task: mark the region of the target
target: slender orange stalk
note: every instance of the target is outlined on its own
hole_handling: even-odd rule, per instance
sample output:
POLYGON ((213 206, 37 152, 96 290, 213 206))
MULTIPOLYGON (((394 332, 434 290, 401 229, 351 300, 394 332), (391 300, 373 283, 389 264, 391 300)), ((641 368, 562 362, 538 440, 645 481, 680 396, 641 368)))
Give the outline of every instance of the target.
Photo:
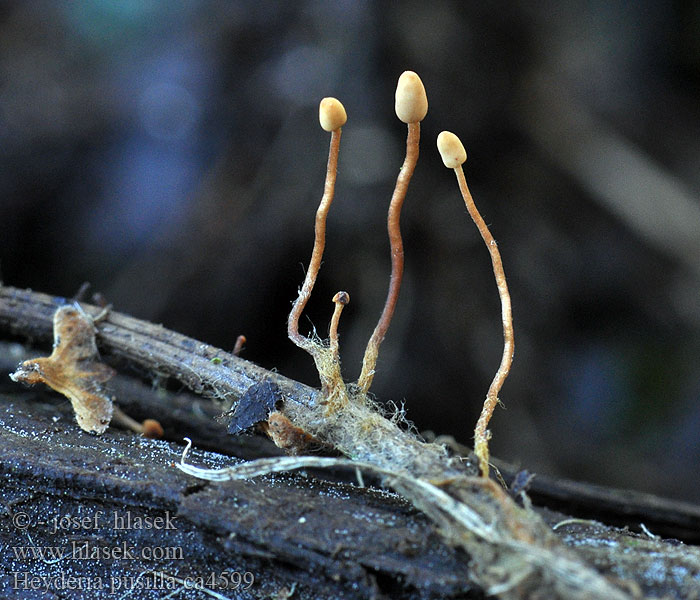
POLYGON ((457 136, 449 132, 442 132, 438 137, 438 147, 445 165, 455 171, 461 193, 468 211, 479 231, 489 251, 501 302, 504 346, 501 362, 490 386, 475 428, 475 452, 479 460, 482 476, 489 477, 489 453, 488 442, 491 437, 487 427, 498 401, 498 395, 509 373, 514 353, 514 336, 512 318, 511 300, 501 259, 496 242, 476 207, 467 185, 462 166, 466 159, 466 153, 462 144, 457 136))
POLYGON ((350 301, 350 297, 348 293, 344 291, 340 291, 333 296, 333 301, 335 304, 334 312, 331 321, 329 331, 329 345, 332 355, 334 361, 339 362, 339 351, 338 328, 340 316, 343 309, 350 301))
POLYGON ((373 381, 379 348, 385 336, 394 313, 402 280, 404 265, 404 257, 403 244, 400 229, 400 215, 403 204, 419 155, 420 123, 427 113, 428 105, 424 87, 418 75, 410 71, 406 71, 401 76, 397 85, 395 110, 397 115, 408 127, 405 159, 397 180, 388 211, 387 226, 390 241, 391 261, 391 273, 388 293, 381 316, 367 345, 363 359, 362 370, 357 382, 359 390, 363 393, 367 393, 373 381))
POLYGON ((247 341, 247 337, 243 335, 239 335, 236 340, 232 353, 233 355, 238 356, 239 356, 241 351, 242 351, 244 345, 247 341))
POLYGON ((325 236, 327 215, 333 200, 337 169, 341 130, 347 119, 343 105, 336 98, 325 98, 320 102, 319 113, 319 120, 324 130, 331 132, 331 136, 324 192, 316 214, 315 225, 315 240, 310 263, 302 286, 288 318, 288 337, 299 347, 312 354, 315 347, 312 340, 299 333, 299 319, 309 299, 319 271, 325 246, 325 236))

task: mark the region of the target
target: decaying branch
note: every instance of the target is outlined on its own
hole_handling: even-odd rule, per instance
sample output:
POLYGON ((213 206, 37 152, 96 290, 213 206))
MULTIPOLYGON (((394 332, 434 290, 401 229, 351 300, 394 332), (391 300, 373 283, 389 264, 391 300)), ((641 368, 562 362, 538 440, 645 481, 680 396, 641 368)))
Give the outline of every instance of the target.
MULTIPOLYGON (((535 505, 552 508, 572 516, 601 521, 638 531, 640 522, 664 538, 675 538, 691 543, 700 543, 700 507, 688 503, 670 500, 631 490, 620 490, 584 483, 559 479, 538 473, 529 484, 527 491, 535 505)), ((279 453, 264 437, 227 435, 225 428, 214 420, 221 410, 200 396, 183 392, 168 395, 165 401, 161 392, 150 385, 142 384, 130 377, 116 375, 111 385, 120 406, 141 420, 158 414, 166 430, 166 438, 179 439, 178 432, 188 435, 194 440, 196 447, 231 454, 248 460, 279 453), (163 411, 164 401, 167 405, 167 412, 163 411)), ((18 344, 0 343, 0 372, 10 373, 22 361, 32 356, 36 352, 27 352, 18 344)), ((505 481, 510 482, 518 472, 517 468, 497 459, 492 459, 505 481)), ((470 449, 451 440, 449 444, 458 455, 469 456, 470 449)), ((282 378, 277 374, 252 365, 255 369, 272 377, 282 378)), ((0 321, 1 329, 8 330, 8 320, 0 321)), ((5 314, 2 301, 0 301, 0 313, 5 314)), ((291 382, 296 386, 306 387, 297 382, 291 382)), ((18 333, 24 337, 26 329, 18 333)), ((42 336, 33 333, 37 340, 42 336)), ((35 333, 40 328, 32 327, 35 333)))
MULTIPOLYGON (((245 393, 251 385, 264 380, 271 380, 279 386, 288 402, 307 403, 317 395, 317 390, 272 372, 225 351, 151 323, 116 312, 111 310, 96 326, 98 333, 98 343, 102 351, 127 360, 150 372, 174 378, 196 393, 211 396, 230 403, 245 393)), ((55 312, 66 300, 41 293, 0 285, 0 329, 28 338, 49 339, 53 336, 53 317, 55 312)), ((84 310, 94 316, 101 312, 101 307, 80 303, 84 310)))

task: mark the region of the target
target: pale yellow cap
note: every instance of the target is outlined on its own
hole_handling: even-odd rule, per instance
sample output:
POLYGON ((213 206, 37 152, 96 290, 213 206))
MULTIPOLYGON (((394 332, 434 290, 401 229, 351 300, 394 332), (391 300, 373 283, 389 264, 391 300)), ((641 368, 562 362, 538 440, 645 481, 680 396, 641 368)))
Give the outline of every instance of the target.
POLYGON ((423 84, 419 76, 414 71, 406 71, 399 77, 395 95, 395 110, 398 117, 403 123, 414 123, 422 121, 426 116, 428 108, 428 102, 426 92, 423 84))
POLYGON ((445 166, 449 168, 454 169, 460 166, 466 161, 467 155, 463 145, 459 138, 454 134, 448 131, 442 131, 437 138, 437 146, 445 166))
POLYGON ((322 128, 326 131, 331 132, 339 129, 347 122, 347 115, 343 104, 335 98, 331 97, 326 97, 321 100, 319 107, 319 120, 322 128))

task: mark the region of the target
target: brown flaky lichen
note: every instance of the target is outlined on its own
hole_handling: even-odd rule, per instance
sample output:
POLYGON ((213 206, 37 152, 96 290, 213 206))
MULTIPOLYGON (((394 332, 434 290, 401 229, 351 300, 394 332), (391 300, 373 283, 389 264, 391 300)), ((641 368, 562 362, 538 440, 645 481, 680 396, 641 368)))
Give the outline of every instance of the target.
POLYGON ((112 420, 117 424, 150 438, 161 438, 165 432, 159 422, 153 419, 146 419, 140 424, 115 406, 104 384, 116 374, 113 369, 100 361, 95 339, 96 335, 95 322, 108 312, 108 307, 95 320, 76 303, 58 308, 53 315, 54 348, 51 355, 23 361, 9 377, 14 381, 31 385, 43 383, 70 399, 79 427, 85 431, 98 435, 104 433, 112 420))
POLYGON ((70 399, 78 424, 83 430, 97 434, 103 433, 109 425, 113 412, 112 401, 104 387, 104 383, 114 375, 114 370, 100 361, 95 341, 96 330, 92 318, 76 304, 60 307, 54 314, 53 320, 54 334, 54 344, 51 356, 32 359, 22 362, 16 371, 10 375, 13 380, 31 385, 42 382, 70 399))

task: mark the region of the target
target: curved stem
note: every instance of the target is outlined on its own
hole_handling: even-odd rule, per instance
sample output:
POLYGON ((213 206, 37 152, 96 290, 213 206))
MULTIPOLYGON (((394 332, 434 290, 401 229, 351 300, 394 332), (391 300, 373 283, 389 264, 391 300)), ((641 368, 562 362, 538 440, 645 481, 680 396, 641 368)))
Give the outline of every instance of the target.
POLYGON ((398 177, 388 212, 387 226, 390 242, 392 267, 388 293, 383 311, 372 335, 367 345, 363 360, 362 370, 357 383, 362 393, 366 393, 369 389, 373 380, 379 347, 385 336, 394 313, 403 275, 404 261, 403 244, 400 229, 400 214, 410 180, 413 174, 419 155, 420 122, 408 123, 408 130, 405 159, 398 177))
POLYGON ((311 340, 299 333, 299 319, 309 299, 319 271, 325 246, 326 220, 334 195, 341 132, 340 128, 331 133, 328 163, 323 195, 316 213, 315 226, 315 239, 310 263, 301 289, 288 317, 288 337, 299 347, 304 349, 312 355, 314 346, 311 340))
POLYGON ((338 328, 340 316, 344 306, 348 304, 350 300, 348 292, 340 291, 334 296, 333 301, 335 305, 334 312, 330 323, 329 334, 329 346, 332 356, 334 362, 339 362, 339 347, 338 328))
POLYGON ((487 427, 498 400, 498 395, 509 373, 514 353, 514 338, 511 303, 505 275, 498 247, 486 224, 477 209, 467 185, 462 166, 455 169, 460 189, 468 211, 479 231, 490 253, 494 273, 501 302, 504 346, 501 362, 489 388, 481 413, 475 428, 475 453, 479 459, 481 472, 484 477, 489 477, 489 456, 488 441, 490 437, 487 427))

